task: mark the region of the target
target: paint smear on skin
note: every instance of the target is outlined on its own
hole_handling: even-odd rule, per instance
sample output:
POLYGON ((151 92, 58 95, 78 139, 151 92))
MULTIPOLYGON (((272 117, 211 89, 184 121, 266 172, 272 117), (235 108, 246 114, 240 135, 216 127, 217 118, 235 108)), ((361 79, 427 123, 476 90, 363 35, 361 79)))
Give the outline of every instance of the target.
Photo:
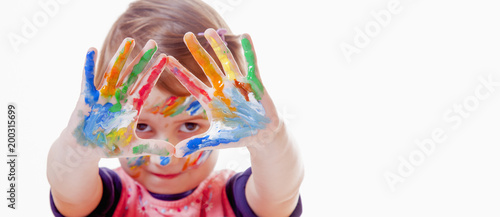
POLYGON ((131 106, 120 111, 116 112, 112 112, 109 110, 112 106, 111 102, 103 105, 99 104, 91 105, 91 110, 87 117, 85 116, 84 120, 75 130, 74 135, 79 143, 85 146, 98 147, 104 147, 108 149, 110 155, 118 154, 121 153, 121 148, 129 143, 133 134, 131 128, 128 127, 134 120, 137 115, 137 111, 131 109, 131 106))
MULTIPOLYGON (((149 164, 151 155, 145 155, 147 156, 143 156, 126 158, 127 160, 127 165, 131 170, 135 170, 141 167, 149 164)), ((171 158, 169 157, 160 156, 160 164, 163 166, 167 166, 165 165, 169 164, 171 158)))
POLYGON ((215 69, 218 66, 210 61, 210 57, 199 43, 193 34, 188 34, 186 40, 186 44, 191 53, 196 60, 198 64, 202 67, 204 72, 210 80, 215 91, 214 91, 213 95, 218 98, 226 104, 228 108, 234 111, 236 109, 231 106, 231 100, 226 97, 223 92, 224 86, 224 80, 222 77, 215 69))
POLYGON ((252 46, 248 38, 243 38, 241 41, 244 52, 245 57, 248 64, 248 67, 246 79, 250 84, 257 100, 261 100, 264 88, 261 82, 257 77, 255 73, 256 67, 255 54, 253 51, 252 46))
POLYGON ((214 38, 209 35, 207 35, 208 38, 212 47, 223 67, 225 73, 228 79, 231 80, 237 79, 236 75, 236 71, 239 71, 232 63, 229 58, 230 52, 226 45, 222 43, 218 43, 215 38, 214 38))
MULTIPOLYGON (((146 84, 139 91, 139 98, 134 99, 135 108, 129 104, 124 106, 110 103, 101 104, 97 104, 98 99, 105 94, 109 94, 114 88, 118 77, 115 74, 116 70, 120 71, 123 66, 122 62, 126 60, 128 51, 132 42, 128 41, 125 45, 110 73, 107 78, 108 84, 101 91, 97 91, 93 82, 94 79, 95 51, 88 52, 85 67, 86 82, 84 92, 86 104, 90 107, 90 112, 83 117, 83 121, 79 124, 73 133, 79 144, 86 146, 106 148, 108 156, 115 156, 121 154, 123 147, 129 145, 133 137, 135 128, 132 125, 139 113, 138 108, 141 108, 145 98, 149 95, 154 83, 160 74, 166 62, 166 57, 162 58, 158 64, 154 66, 146 84)), ((117 104, 124 98, 129 87, 137 81, 137 75, 142 72, 156 50, 156 47, 145 52, 138 64, 136 64, 127 80, 115 96, 117 97, 117 104)), ((170 154, 166 149, 156 147, 152 148, 147 145, 139 145, 132 148, 134 153, 146 153, 162 155, 166 156, 170 154)))
MULTIPOLYGON (((211 81, 214 91, 212 100, 208 96, 209 101, 208 106, 212 115, 212 121, 210 129, 202 137, 189 140, 183 150, 185 157, 205 147, 211 147, 234 142, 238 142, 240 139, 258 134, 258 130, 265 129, 270 120, 265 115, 265 111, 260 101, 264 90, 262 84, 255 74, 256 70, 255 56, 250 42, 247 38, 242 39, 242 44, 245 52, 245 56, 248 63, 248 72, 246 77, 241 81, 236 78, 236 69, 232 68, 229 51, 214 39, 210 37, 212 47, 217 54, 224 68, 227 78, 220 75, 215 69, 216 65, 212 64, 210 57, 199 44, 193 35, 187 35, 186 39, 186 43, 190 51, 211 81)), ((193 95, 198 96, 201 88, 194 82, 190 78, 190 74, 180 70, 172 63, 171 70, 181 83, 183 83, 193 95)), ((181 70, 186 70, 180 66, 181 70)), ((188 162, 185 167, 189 166, 188 162)))
POLYGON ((128 128, 137 115, 137 111, 132 110, 131 106, 128 107, 116 112, 111 112, 110 108, 114 105, 110 103, 103 104, 97 104, 97 102, 100 97, 100 92, 96 90, 94 83, 94 63, 95 51, 90 51, 87 55, 87 59, 85 67, 86 81, 84 93, 86 103, 91 109, 88 115, 84 116, 82 122, 78 125, 73 134, 77 140, 78 143, 85 146, 98 147, 103 147, 107 148, 109 156, 121 153, 121 145, 128 144, 132 138, 133 132, 128 128))
MULTIPOLYGON (((184 163, 182 171, 184 171, 188 169, 193 169, 204 163, 208 158, 212 152, 211 150, 205 150, 207 151, 202 151, 188 155, 185 163, 184 163), (197 155, 196 156, 196 157, 193 156, 197 155)), ((165 166, 167 166, 171 161, 171 157, 160 156, 160 165, 165 166)), ((168 142, 168 139, 165 140, 168 142)))
POLYGON ((162 108, 160 112, 164 117, 170 116, 174 116, 181 112, 185 109, 187 105, 184 105, 185 98, 183 97, 179 97, 173 96, 171 97, 165 101, 165 105, 162 108))
MULTIPOLYGON (((210 149, 209 151, 203 151, 187 156, 187 160, 183 166, 183 171, 190 169, 195 168, 202 164, 207 160, 211 153, 210 149)), ((150 156, 149 155, 145 156, 127 158, 127 163, 128 167, 132 170, 134 170, 144 165, 148 165, 150 160, 150 156)), ((171 160, 171 157, 160 156, 160 165, 165 166, 169 164, 171 160)))
POLYGON ((103 87, 101 91, 101 95, 104 97, 110 97, 114 95, 115 94, 116 84, 118 80, 121 71, 130 53, 129 51, 133 42, 133 40, 131 40, 126 42, 123 48, 118 55, 112 67, 110 72, 105 73, 104 77, 106 81, 106 83, 103 87))
MULTIPOLYGON (((194 169, 198 167, 206 161, 210 155, 212 151, 210 150, 206 150, 208 151, 201 151, 198 153, 194 153, 190 155, 186 156, 186 162, 184 163, 182 171, 184 171, 190 169, 194 169)), ((165 157, 161 156, 160 159, 160 165, 165 166, 169 164, 171 159, 171 157, 165 157)))
POLYGON ((171 157, 168 157, 160 156, 160 165, 165 166, 169 164, 170 162, 171 157))
MULTIPOLYGON (((186 156, 186 162, 184 163, 182 171, 184 171, 188 169, 192 169, 196 168, 202 164, 207 160, 210 155, 212 151, 210 150, 206 150, 208 151, 202 151, 198 153, 194 153, 190 155, 186 156)), ((169 164, 171 160, 171 157, 168 157, 160 156, 160 165, 165 166, 169 164)))
MULTIPOLYGON (((171 159, 171 157, 160 156, 160 165, 165 166, 169 164, 171 159)), ((169 139, 167 139, 169 138, 165 139, 165 141, 169 142, 169 139)))
POLYGON ((131 72, 128 76, 127 80, 123 85, 122 83, 121 89, 116 90, 115 95, 117 102, 111 109, 112 112, 115 112, 121 110, 122 106, 122 102, 125 98, 130 87, 137 81, 138 77, 138 75, 142 73, 144 69, 149 62, 156 51, 157 47, 155 45, 155 47, 146 51, 143 55, 139 61, 133 68, 131 72))
POLYGON ((163 148, 153 147, 152 147, 148 144, 140 144, 133 147, 132 148, 132 153, 135 154, 142 154, 146 153, 151 154, 163 156, 167 156, 170 155, 170 152, 163 148))
POLYGON ((85 83, 85 91, 84 89, 85 96, 85 100, 86 104, 92 105, 96 103, 98 101, 99 97, 99 93, 96 89, 95 85, 94 84, 94 73, 95 63, 94 59, 95 55, 95 51, 92 50, 87 53, 85 67, 84 66, 86 82, 85 83))
POLYGON ((188 90, 192 95, 196 96, 196 98, 200 99, 206 104, 208 104, 211 99, 211 98, 207 92, 202 88, 198 87, 193 80, 192 80, 187 76, 186 72, 180 70, 184 68, 174 61, 171 61, 168 57, 167 62, 167 66, 168 68, 176 77, 188 90))
POLYGON ((204 147, 217 146, 221 144, 225 144, 238 141, 243 138, 257 134, 258 130, 265 129, 266 125, 271 121, 265 116, 265 111, 261 103, 255 99, 248 101, 243 97, 235 87, 227 88, 225 93, 233 100, 232 105, 238 109, 234 112, 234 116, 228 116, 224 111, 229 111, 229 109, 224 107, 225 103, 221 102, 216 99, 212 100, 212 105, 223 112, 212 112, 213 118, 213 122, 211 127, 205 136, 200 138, 196 138, 189 141, 183 151, 188 155, 204 147))
POLYGON ((153 67, 152 66, 152 71, 149 77, 148 76, 147 84, 142 87, 139 91, 139 98, 135 98, 134 101, 135 109, 139 111, 142 107, 142 106, 149 95, 158 77, 161 73, 165 64, 166 64, 166 57, 163 57, 159 63, 153 67))
POLYGON ((184 165, 183 166, 182 172, 183 171, 185 171, 186 170, 188 166, 192 156, 194 155, 192 154, 190 155, 188 155, 184 165))
POLYGON ((224 83, 222 78, 219 74, 215 69, 215 67, 219 67, 217 66, 212 64, 210 58, 210 56, 206 54, 205 50, 199 44, 194 34, 189 34, 186 38, 186 44, 191 53, 196 60, 198 64, 202 67, 204 72, 210 79, 213 85, 216 90, 221 92, 224 87, 224 83))
POLYGON ((149 145, 145 144, 145 145, 143 144, 139 144, 141 145, 138 145, 132 148, 133 154, 141 154, 145 152, 145 151, 149 149, 149 145))
POLYGON ((198 101, 194 100, 195 101, 191 102, 186 110, 191 116, 197 115, 201 113, 206 114, 205 110, 203 109, 201 105, 198 101))
POLYGON ((127 163, 128 167, 132 170, 134 170, 144 165, 145 165, 149 164, 150 158, 149 154, 148 156, 143 156, 135 157, 125 158, 127 159, 127 163))
POLYGON ((245 98, 246 101, 250 101, 249 94, 253 92, 253 91, 250 84, 237 81, 238 80, 234 80, 234 85, 245 98))
POLYGON ((195 96, 183 97, 172 96, 168 98, 162 103, 156 105, 148 109, 148 111, 154 114, 161 114, 165 117, 169 116, 172 117, 182 113, 182 112, 186 112, 192 116, 200 114, 205 114, 205 110, 203 109, 201 105, 194 97, 195 96))
POLYGON ((204 150, 206 151, 201 151, 198 153, 194 153, 190 155, 187 156, 187 159, 183 166, 183 168, 182 170, 184 171, 188 169, 192 169, 196 168, 205 162, 208 158, 212 152, 211 150, 204 150))

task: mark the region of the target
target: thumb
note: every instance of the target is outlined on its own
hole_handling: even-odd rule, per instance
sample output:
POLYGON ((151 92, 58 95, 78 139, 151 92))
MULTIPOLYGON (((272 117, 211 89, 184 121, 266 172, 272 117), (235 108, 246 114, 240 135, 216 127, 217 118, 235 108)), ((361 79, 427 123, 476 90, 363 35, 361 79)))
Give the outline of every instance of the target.
POLYGON ((198 135, 184 140, 176 144, 175 149, 175 157, 179 158, 186 157, 186 156, 191 154, 204 148, 208 145, 205 143, 209 140, 209 136, 206 132, 202 134, 198 135))
POLYGON ((197 151, 208 150, 220 149, 232 147, 236 147, 245 146, 245 143, 239 142, 241 138, 246 136, 236 133, 231 130, 225 129, 221 127, 217 123, 216 125, 211 127, 207 132, 192 137, 184 140, 175 145, 175 156, 179 158, 184 157, 197 151))
POLYGON ((166 141, 161 140, 149 139, 141 139, 139 138, 131 142, 129 146, 129 150, 127 151, 128 155, 136 156, 145 155, 156 155, 163 156, 167 157, 173 155, 175 152, 175 147, 170 143, 166 141))

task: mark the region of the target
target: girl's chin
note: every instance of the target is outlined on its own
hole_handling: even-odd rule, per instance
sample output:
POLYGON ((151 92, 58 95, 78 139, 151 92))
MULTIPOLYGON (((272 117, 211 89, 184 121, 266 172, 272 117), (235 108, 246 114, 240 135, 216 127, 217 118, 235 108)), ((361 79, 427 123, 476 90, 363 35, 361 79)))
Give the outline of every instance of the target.
POLYGON ((192 186, 194 187, 187 186, 188 182, 187 182, 183 180, 177 179, 173 178, 175 179, 160 179, 150 180, 147 184, 143 183, 147 190, 154 193, 161 194, 176 194, 185 192, 190 190, 196 187, 198 185, 192 186))

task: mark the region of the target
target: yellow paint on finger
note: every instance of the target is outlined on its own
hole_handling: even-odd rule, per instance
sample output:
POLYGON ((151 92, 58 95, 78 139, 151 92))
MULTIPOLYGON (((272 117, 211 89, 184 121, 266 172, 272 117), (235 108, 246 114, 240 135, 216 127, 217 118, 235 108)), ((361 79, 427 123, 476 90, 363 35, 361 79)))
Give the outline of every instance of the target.
POLYGON ((228 54, 230 54, 229 49, 222 43, 216 42, 218 41, 214 38, 208 35, 206 36, 210 39, 210 43, 218 58, 221 63, 225 73, 228 78, 228 80, 232 80, 236 79, 236 69, 230 60, 228 54))
POLYGON ((212 83, 214 89, 215 89, 214 93, 214 97, 216 97, 223 101, 231 111, 237 110, 231 106, 231 100, 226 97, 223 92, 224 86, 224 81, 221 75, 216 71, 215 67, 219 66, 213 64, 208 53, 200 46, 197 40, 193 34, 189 34, 186 38, 186 44, 191 53, 201 67, 212 83))
POLYGON ((124 127, 117 130, 113 130, 109 133, 106 136, 107 143, 110 149, 112 150, 112 146, 117 144, 121 147, 127 146, 131 141, 132 139, 132 134, 130 133, 128 133, 128 128, 124 127))

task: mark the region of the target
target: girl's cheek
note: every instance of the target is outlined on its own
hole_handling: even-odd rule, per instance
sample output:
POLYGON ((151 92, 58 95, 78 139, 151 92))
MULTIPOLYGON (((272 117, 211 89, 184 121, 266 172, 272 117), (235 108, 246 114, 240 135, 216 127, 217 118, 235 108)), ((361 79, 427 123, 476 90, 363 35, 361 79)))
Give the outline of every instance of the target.
POLYGON ((149 164, 150 158, 150 157, 148 154, 147 156, 143 156, 135 157, 126 158, 127 160, 127 166, 128 166, 130 170, 134 171, 143 166, 149 164))
POLYGON ((144 139, 150 139, 154 137, 154 133, 152 132, 140 132, 136 131, 137 138, 138 137, 144 139))
POLYGON ((183 166, 183 168, 182 170, 184 171, 188 169, 193 169, 197 168, 201 165, 208 159, 212 152, 211 150, 207 150, 205 151, 196 152, 192 154, 191 154, 186 157, 187 158, 183 166))
POLYGON ((199 127, 196 131, 192 132, 183 132, 179 130, 179 132, 177 132, 177 136, 178 141, 181 141, 189 138, 195 136, 197 136, 206 132, 207 132, 210 127, 210 124, 207 120, 206 124, 205 122, 201 122, 197 123, 199 127))
POLYGON ((141 156, 137 157, 134 157, 126 158, 126 166, 128 167, 129 171, 129 175, 133 178, 138 178, 141 174, 141 168, 149 164, 150 157, 148 156, 141 156))

